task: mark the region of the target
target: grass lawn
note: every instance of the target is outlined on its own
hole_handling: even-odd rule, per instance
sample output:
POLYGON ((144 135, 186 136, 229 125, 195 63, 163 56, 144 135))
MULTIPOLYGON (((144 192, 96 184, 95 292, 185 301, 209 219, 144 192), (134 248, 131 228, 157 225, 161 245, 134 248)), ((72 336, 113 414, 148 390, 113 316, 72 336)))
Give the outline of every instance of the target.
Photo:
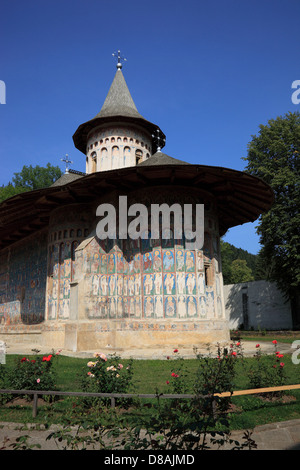
MULTIPOLYGON (((231 429, 248 429, 260 424, 300 418, 300 390, 286 392, 281 400, 269 401, 255 395, 231 398, 235 409, 230 415, 231 429)), ((133 360, 133 393, 154 393, 158 392, 173 393, 166 381, 170 379, 172 369, 180 363, 175 360, 133 360)), ((67 409, 74 407, 74 398, 65 398, 51 403, 39 403, 37 418, 32 419, 32 404, 16 400, 13 406, 4 405, 0 406, 0 421, 23 422, 59 422, 67 409)), ((57 390, 66 391, 81 391, 81 378, 88 372, 87 363, 90 359, 74 358, 58 355, 53 366, 56 376, 56 384, 57 390)), ((235 390, 249 389, 247 370, 255 358, 237 358, 236 367, 235 390)), ((285 364, 284 369, 287 377, 284 384, 300 384, 300 366, 292 363, 291 356, 285 355, 283 360, 285 364)), ((184 359, 183 364, 190 377, 187 381, 191 394, 193 390, 193 380, 198 368, 198 359, 184 359)), ((7 355, 5 369, 13 369, 16 360, 20 360, 20 356, 7 355)), ((126 366, 127 361, 122 359, 122 363, 126 366)))

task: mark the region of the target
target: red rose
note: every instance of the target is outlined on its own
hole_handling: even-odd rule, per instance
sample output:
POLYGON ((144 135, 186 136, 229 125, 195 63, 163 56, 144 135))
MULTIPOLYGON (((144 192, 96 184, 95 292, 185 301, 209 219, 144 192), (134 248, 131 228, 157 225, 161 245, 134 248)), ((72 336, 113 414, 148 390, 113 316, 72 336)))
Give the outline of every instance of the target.
POLYGON ((45 355, 42 360, 43 361, 49 362, 51 360, 52 356, 53 355, 50 355, 46 357, 45 355))

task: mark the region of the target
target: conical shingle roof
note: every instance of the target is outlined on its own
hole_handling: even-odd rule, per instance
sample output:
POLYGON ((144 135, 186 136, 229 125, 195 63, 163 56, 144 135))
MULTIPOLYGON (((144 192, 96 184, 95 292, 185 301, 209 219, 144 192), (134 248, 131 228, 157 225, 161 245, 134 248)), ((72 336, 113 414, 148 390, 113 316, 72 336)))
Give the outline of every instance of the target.
POLYGON ((125 79, 121 70, 117 70, 116 74, 110 88, 106 98, 100 112, 96 116, 95 118, 121 116, 125 116, 139 118, 143 118, 138 112, 138 111, 130 93, 127 85, 125 79))
POLYGON ((106 124, 110 122, 126 122, 132 124, 137 124, 146 130, 152 137, 152 145, 154 153, 158 147, 156 139, 158 133, 160 136, 160 142, 165 141, 165 136, 159 127, 144 118, 138 111, 130 93, 124 77, 122 71, 118 69, 102 107, 99 113, 92 119, 80 125, 77 129, 73 136, 73 140, 76 148, 85 154, 86 150, 88 135, 92 130, 102 124, 106 124))

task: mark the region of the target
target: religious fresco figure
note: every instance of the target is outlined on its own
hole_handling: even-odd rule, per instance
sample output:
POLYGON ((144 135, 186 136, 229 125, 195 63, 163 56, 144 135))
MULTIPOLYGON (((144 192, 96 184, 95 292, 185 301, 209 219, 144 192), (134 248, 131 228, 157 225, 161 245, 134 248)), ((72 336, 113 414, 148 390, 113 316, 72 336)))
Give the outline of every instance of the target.
POLYGON ((107 287, 108 289, 108 282, 107 277, 106 275, 102 275, 100 276, 100 280, 99 282, 102 295, 105 296, 108 294, 107 287))
POLYGON ((154 288, 155 294, 161 294, 162 292, 162 274, 160 273, 156 273, 154 276, 154 288))
POLYGON ((194 252, 190 251, 186 251, 185 256, 185 262, 186 272, 196 271, 195 270, 195 257, 194 252))
POLYGON ((145 295, 149 295, 152 294, 153 284, 153 275, 151 274, 147 274, 145 275, 144 276, 143 282, 144 288, 144 293, 145 295))
POLYGON ((188 296, 186 301, 187 303, 187 316, 190 317, 195 317, 197 314, 197 302, 195 297, 193 296, 188 296))
POLYGON ((174 272, 174 255, 172 251, 168 250, 169 251, 164 252, 163 257, 163 268, 165 272, 174 272))
POLYGON ((144 314, 145 318, 153 317, 154 315, 154 309, 153 300, 152 296, 149 296, 144 298, 144 314))
POLYGON ((168 273, 164 275, 164 293, 168 295, 170 294, 174 294, 175 292, 175 278, 174 274, 168 273))
POLYGON ((200 306, 200 316, 204 318, 205 316, 206 318, 206 298, 203 294, 203 296, 201 296, 199 300, 200 306))
POLYGON ((182 295, 181 294, 178 298, 177 304, 177 308, 178 318, 186 318, 186 297, 182 295))
POLYGON ((140 274, 136 274, 134 277, 134 292, 136 296, 140 295, 141 287, 141 278, 140 274))
POLYGON ((99 294, 99 276, 96 274, 94 274, 92 278, 92 293, 95 297, 96 296, 99 294))
POLYGON ((109 293, 109 295, 114 295, 115 293, 116 283, 116 279, 114 274, 113 274, 109 276, 108 277, 109 293))
POLYGON ((100 255, 99 253, 94 253, 91 268, 91 272, 97 274, 99 273, 100 255))
POLYGON ((135 318, 140 318, 142 314, 141 299, 141 297, 140 296, 136 296, 134 300, 135 300, 135 318))
POLYGON ((123 295, 123 275, 119 275, 121 274, 117 275, 117 292, 119 296, 123 295))
POLYGON ((177 290, 178 294, 185 294, 186 292, 186 278, 185 280, 186 274, 183 272, 179 272, 176 274, 177 278, 177 290))
POLYGON ((101 257, 101 273, 103 274, 107 274, 107 256, 106 254, 102 254, 101 257))
POLYGON ((116 310, 115 299, 114 297, 110 297, 109 300, 109 317, 111 318, 115 318, 116 314, 116 310))
POLYGON ((165 314, 166 318, 173 317, 177 316, 176 315, 176 302, 174 297, 172 296, 167 296, 164 301, 165 305, 165 314))
POLYGON ((160 250, 156 249, 153 253, 153 269, 156 273, 157 272, 161 271, 162 267, 161 262, 161 254, 160 250))
POLYGON ((123 316, 123 298, 120 296, 118 296, 117 301, 117 316, 118 318, 122 318, 123 316))
POLYGON ((155 302, 154 300, 155 310, 155 317, 158 318, 163 318, 164 314, 163 303, 163 297, 160 295, 156 296, 155 297, 155 302))
POLYGON ((201 273, 198 273, 197 278, 198 286, 198 290, 199 294, 205 294, 205 277, 203 272, 199 272, 201 273))
POLYGON ((182 250, 177 250, 176 253, 176 271, 178 272, 185 271, 184 256, 184 251, 182 250))
POLYGON ((195 294, 196 292, 196 285, 195 274, 193 273, 188 273, 186 276, 186 289, 188 294, 195 294))
POLYGON ((132 275, 128 277, 128 294, 129 296, 133 296, 134 294, 134 276, 132 275))
POLYGON ((110 275, 111 274, 115 273, 115 267, 116 269, 115 260, 115 256, 112 252, 112 254, 109 254, 108 261, 107 271, 110 275))
POLYGON ((204 268, 203 255, 202 251, 198 251, 197 254, 197 271, 203 271, 204 268))
POLYGON ((121 252, 118 252, 117 255, 117 272, 119 273, 123 273, 124 267, 124 261, 123 256, 121 252))
POLYGON ((211 290, 206 292, 207 306, 207 310, 209 313, 213 313, 214 311, 214 294, 213 290, 211 290))
POLYGON ((141 257, 140 253, 139 253, 135 255, 133 259, 133 269, 134 273, 140 273, 141 269, 141 257))
POLYGON ((123 295, 126 296, 128 295, 128 277, 127 275, 123 277, 123 295))
POLYGON ((148 252, 143 255, 143 271, 147 273, 152 272, 152 254, 148 252))

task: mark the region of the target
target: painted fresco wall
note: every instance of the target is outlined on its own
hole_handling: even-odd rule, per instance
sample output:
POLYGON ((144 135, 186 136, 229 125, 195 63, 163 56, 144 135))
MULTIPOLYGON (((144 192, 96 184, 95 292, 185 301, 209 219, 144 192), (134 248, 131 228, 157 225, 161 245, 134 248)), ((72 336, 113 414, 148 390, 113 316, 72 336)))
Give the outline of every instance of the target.
POLYGON ((48 271, 47 294, 47 320, 68 320, 70 316, 70 284, 74 278, 75 262, 75 251, 77 247, 88 235, 90 230, 89 225, 89 208, 83 205, 73 205, 66 208, 60 208, 54 211, 51 217, 49 229, 48 248, 48 271))
POLYGON ((87 244, 83 248, 79 246, 76 252, 76 275, 79 279, 84 276, 84 293, 85 317, 91 319, 101 318, 110 319, 116 318, 151 319, 199 319, 224 318, 224 308, 222 294, 222 276, 219 270, 219 245, 215 221, 211 218, 207 220, 208 228, 205 235, 205 244, 202 250, 186 250, 184 240, 123 240, 114 245, 114 241, 107 240, 101 241, 95 237, 87 244))
POLYGON ((47 233, 43 232, 39 232, 33 236, 27 238, 22 241, 11 246, 0 253, 0 325, 5 325, 34 324, 42 322, 45 316, 45 300, 47 269, 47 233))

